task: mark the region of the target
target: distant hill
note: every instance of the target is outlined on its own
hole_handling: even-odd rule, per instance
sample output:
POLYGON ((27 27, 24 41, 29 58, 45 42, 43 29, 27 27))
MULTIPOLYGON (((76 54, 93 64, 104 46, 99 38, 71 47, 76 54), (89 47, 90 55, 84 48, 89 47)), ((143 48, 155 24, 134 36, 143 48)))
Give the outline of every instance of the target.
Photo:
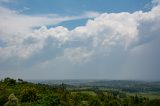
POLYGON ((109 89, 107 88, 114 89, 119 89, 123 91, 135 92, 139 92, 152 91, 160 92, 160 82, 155 82, 143 81, 139 81, 123 80, 33 80, 30 82, 39 83, 53 85, 58 85, 64 83, 68 85, 78 87, 76 88, 88 87, 92 87, 105 88, 109 89))

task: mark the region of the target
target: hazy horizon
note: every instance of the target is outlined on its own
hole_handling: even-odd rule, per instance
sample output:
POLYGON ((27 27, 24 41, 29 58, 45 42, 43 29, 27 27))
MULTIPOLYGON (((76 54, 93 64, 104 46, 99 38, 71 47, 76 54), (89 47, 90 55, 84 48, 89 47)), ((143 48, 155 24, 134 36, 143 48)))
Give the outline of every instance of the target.
POLYGON ((0 0, 0 79, 7 77, 15 78, 30 79, 93 79, 126 80, 149 81, 160 81, 160 14, 160 0, 123 0, 119 1, 115 0, 103 0, 99 1, 85 0, 11 0, 0 0))

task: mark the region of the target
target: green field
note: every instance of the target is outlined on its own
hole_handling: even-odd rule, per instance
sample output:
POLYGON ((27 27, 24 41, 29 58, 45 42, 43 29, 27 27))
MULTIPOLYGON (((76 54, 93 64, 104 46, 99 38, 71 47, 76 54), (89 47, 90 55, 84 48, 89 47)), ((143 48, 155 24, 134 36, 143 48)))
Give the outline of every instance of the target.
MULTIPOLYGON (((150 99, 160 99, 160 93, 154 92, 144 92, 136 93, 122 92, 127 94, 127 96, 137 96, 135 95, 139 96, 146 97, 150 99)), ((84 90, 82 91, 75 91, 71 92, 72 94, 81 93, 90 94, 88 95, 96 96, 96 93, 93 91, 88 90, 84 90)), ((108 93, 109 92, 104 92, 106 91, 102 92, 107 95, 108 93)))
POLYGON ((140 93, 127 93, 127 95, 131 96, 135 96, 136 95, 146 97, 150 99, 160 99, 160 93, 152 92, 142 92, 140 93))

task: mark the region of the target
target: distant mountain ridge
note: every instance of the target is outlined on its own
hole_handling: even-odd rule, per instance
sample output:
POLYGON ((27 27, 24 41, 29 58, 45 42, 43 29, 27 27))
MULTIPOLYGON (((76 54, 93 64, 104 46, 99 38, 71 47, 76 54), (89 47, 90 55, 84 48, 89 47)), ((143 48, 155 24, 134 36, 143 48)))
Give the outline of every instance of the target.
POLYGON ((91 88, 95 87, 102 88, 119 89, 123 91, 131 91, 136 92, 141 91, 139 92, 148 91, 156 91, 160 92, 160 82, 156 81, 158 82, 141 81, 125 80, 32 80, 31 82, 35 83, 39 83, 53 85, 59 85, 63 83, 67 85, 73 86, 78 88, 85 87, 91 87, 91 88))

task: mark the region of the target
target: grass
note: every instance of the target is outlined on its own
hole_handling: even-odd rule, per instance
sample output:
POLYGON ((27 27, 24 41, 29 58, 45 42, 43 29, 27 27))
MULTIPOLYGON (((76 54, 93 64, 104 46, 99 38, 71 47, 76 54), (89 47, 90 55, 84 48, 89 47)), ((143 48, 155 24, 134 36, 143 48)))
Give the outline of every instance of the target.
POLYGON ((146 97, 150 99, 160 99, 160 93, 148 92, 142 92, 140 93, 127 93, 127 95, 131 96, 135 96, 136 95, 146 97))
MULTIPOLYGON (((129 96, 135 96, 136 95, 146 97, 150 99, 160 99, 160 93, 154 92, 148 92, 134 93, 130 93, 124 92, 129 96)), ((75 91, 71 92, 72 94, 76 93, 80 93, 78 92, 88 94, 94 96, 96 96, 96 93, 93 91, 83 90, 85 91, 75 91)), ((109 94, 106 92, 104 92, 104 94, 109 94)))

